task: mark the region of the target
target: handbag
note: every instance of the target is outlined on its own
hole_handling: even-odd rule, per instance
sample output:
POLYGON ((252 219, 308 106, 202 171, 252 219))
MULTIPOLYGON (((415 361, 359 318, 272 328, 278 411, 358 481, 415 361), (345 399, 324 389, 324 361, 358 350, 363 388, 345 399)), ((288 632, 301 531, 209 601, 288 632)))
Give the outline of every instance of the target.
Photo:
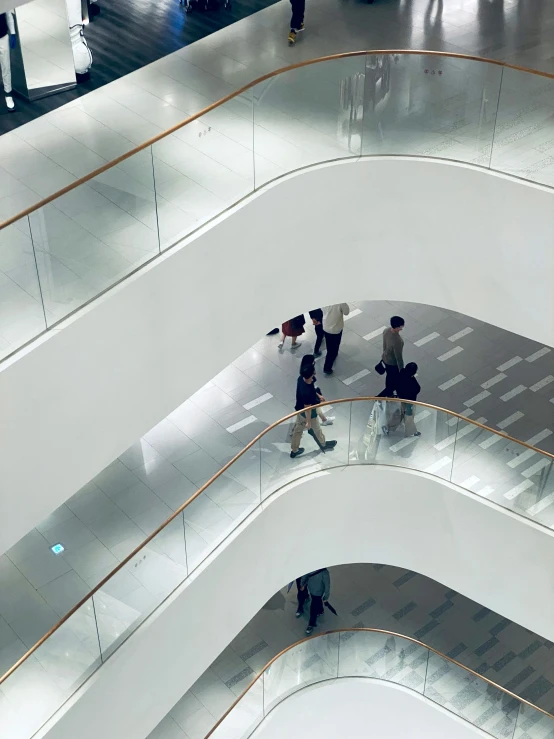
POLYGON ((382 359, 375 365, 374 370, 380 375, 384 375, 386 371, 385 365, 382 359))

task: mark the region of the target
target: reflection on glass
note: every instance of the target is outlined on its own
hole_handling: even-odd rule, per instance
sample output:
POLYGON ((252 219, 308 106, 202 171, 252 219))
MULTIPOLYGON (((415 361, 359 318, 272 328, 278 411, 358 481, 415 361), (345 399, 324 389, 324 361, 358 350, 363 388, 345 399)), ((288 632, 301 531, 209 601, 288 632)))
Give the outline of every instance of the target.
POLYGON ((25 739, 34 734, 93 672, 101 665, 100 651, 92 598, 85 603, 49 637, 0 687, 0 735, 12 739, 25 739))
POLYGON ((210 739, 247 739, 262 720, 264 716, 264 695, 263 678, 259 678, 248 690, 239 702, 223 720, 219 726, 210 735, 210 739))
POLYGON ((43 307, 28 217, 25 217, 0 231, 0 359, 14 351, 47 328, 43 307))
POLYGON ((450 711, 472 723, 498 739, 507 739, 513 736, 519 706, 519 702, 483 680, 435 653, 430 653, 427 677, 424 694, 429 698, 450 711))
POLYGON ((426 472, 445 479, 450 479, 455 448, 457 419, 448 413, 410 403, 377 399, 373 401, 361 401, 354 403, 353 420, 350 436, 350 451, 349 458, 351 464, 382 464, 406 467, 426 472))
POLYGON ((264 709, 265 715, 280 702, 293 693, 311 684, 337 677, 338 665, 338 634, 324 634, 314 639, 309 640, 297 645, 283 654, 269 667, 264 671, 264 709))
POLYGON ((554 98, 554 80, 513 69, 504 68, 502 78, 502 84, 495 131, 494 144, 490 165, 492 168, 552 187, 554 186, 554 160, 552 154, 552 142, 554 135, 554 113, 551 102, 554 98))
POLYGON ((339 677, 354 676, 362 676, 382 679, 397 683, 423 693, 427 670, 428 650, 422 646, 403 638, 387 634, 367 631, 340 633, 340 644, 339 677))
POLYGON ((502 72, 500 67, 471 60, 421 54, 386 55, 367 55, 365 73, 365 97, 362 153, 366 155, 385 154, 401 154, 440 157, 489 166, 502 72))
POLYGON ((48 325, 61 319, 130 273, 159 252, 156 206, 151 150, 147 148, 53 201, 30 215, 29 220, 48 325))
POLYGON ((161 249, 169 247, 252 192, 254 188, 252 137, 252 90, 248 90, 207 114, 191 122, 174 133, 153 145, 153 150, 161 249))
POLYGON ((361 147, 363 104, 363 78, 364 56, 317 63, 291 70, 260 83, 254 87, 254 133, 255 183, 257 187, 287 172, 319 162, 360 155, 361 147))
POLYGON ((167 525, 120 570, 103 585, 93 596, 102 654, 104 659, 116 649, 129 634, 136 630, 145 618, 163 602, 168 595, 186 579, 188 573, 186 559, 183 517, 182 512, 167 525))
POLYGON ((525 704, 521 703, 519 707, 513 739, 542 739, 551 736, 554 731, 554 719, 538 710, 525 704))

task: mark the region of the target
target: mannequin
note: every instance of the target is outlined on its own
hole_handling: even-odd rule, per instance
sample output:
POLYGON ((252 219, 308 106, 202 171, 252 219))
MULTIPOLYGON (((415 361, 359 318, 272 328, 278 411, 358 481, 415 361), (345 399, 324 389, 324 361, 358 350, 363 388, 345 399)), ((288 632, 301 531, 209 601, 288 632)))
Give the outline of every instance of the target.
POLYGON ((75 70, 78 77, 82 80, 87 78, 92 64, 92 54, 86 42, 84 35, 84 26, 82 18, 81 0, 68 0, 67 5, 70 37, 72 46, 75 70))
POLYGON ((12 96, 11 73, 11 65, 10 52, 11 48, 15 48, 16 38, 15 31, 14 14, 12 9, 4 13, 0 14, 0 64, 6 104, 9 111, 14 111, 15 107, 14 101, 12 96))

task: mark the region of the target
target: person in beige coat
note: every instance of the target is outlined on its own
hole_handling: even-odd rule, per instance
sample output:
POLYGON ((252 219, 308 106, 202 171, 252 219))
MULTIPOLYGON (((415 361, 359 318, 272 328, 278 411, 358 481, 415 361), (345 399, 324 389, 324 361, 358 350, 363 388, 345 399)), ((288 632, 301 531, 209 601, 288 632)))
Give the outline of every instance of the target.
POLYGON ((345 303, 327 306, 323 310, 323 327, 327 351, 323 370, 325 375, 331 375, 333 371, 333 365, 338 355, 340 345, 344 326, 344 316, 350 314, 350 307, 345 303))

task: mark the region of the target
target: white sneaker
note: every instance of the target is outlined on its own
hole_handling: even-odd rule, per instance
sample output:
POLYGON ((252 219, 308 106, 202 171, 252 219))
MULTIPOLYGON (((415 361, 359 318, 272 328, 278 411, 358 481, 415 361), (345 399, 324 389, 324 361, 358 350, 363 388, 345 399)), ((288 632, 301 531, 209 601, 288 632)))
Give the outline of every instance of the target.
POLYGON ((335 420, 335 417, 331 417, 329 416, 323 421, 321 423, 322 426, 328 426, 333 425, 333 421, 335 420))
POLYGON ((292 343, 291 350, 295 350, 301 346, 302 344, 302 342, 295 342, 297 343, 293 344, 292 343))
POLYGON ((279 349, 283 348, 284 343, 283 342, 282 340, 280 343, 279 341, 278 347, 279 349))
POLYGON ((5 95, 6 107, 7 105, 8 110, 14 110, 15 108, 15 104, 12 96, 10 95, 5 95))

